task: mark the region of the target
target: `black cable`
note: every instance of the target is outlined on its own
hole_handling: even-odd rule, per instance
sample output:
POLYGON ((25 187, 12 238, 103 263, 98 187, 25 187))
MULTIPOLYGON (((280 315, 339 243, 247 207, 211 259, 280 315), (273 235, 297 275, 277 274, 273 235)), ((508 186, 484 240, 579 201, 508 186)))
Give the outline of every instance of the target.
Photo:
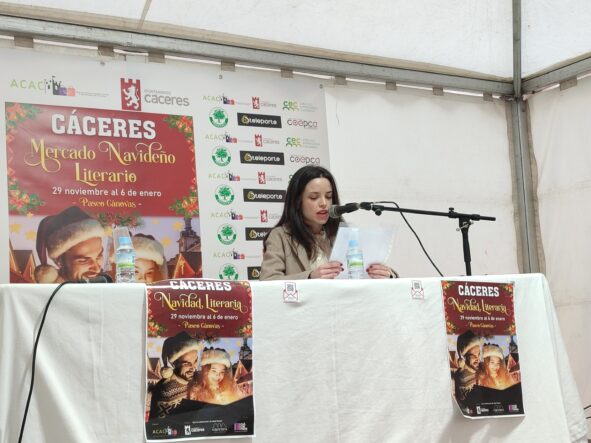
POLYGON ((32 365, 30 386, 27 400, 22 422, 19 436, 18 443, 21 443, 24 431, 27 416, 30 403, 32 397, 32 393, 34 384, 35 366, 37 350, 38 345, 42 329, 45 321, 49 306, 52 301, 54 297, 62 287, 66 284, 71 283, 75 283, 70 281, 66 281, 62 283, 54 290, 46 304, 44 309, 42 319, 35 340, 33 351, 32 365))
POLYGON ((591 408, 591 404, 586 406, 583 408, 585 410, 589 408, 591 408))
MULTIPOLYGON (((412 227, 406 218, 403 212, 399 213, 409 228, 415 236, 427 258, 436 270, 441 277, 443 277, 443 275, 439 269, 435 264, 427 252, 420 239, 418 235, 412 227)), ((372 203, 382 204, 386 203, 395 205, 400 210, 400 206, 396 202, 392 201, 380 201, 372 203)))

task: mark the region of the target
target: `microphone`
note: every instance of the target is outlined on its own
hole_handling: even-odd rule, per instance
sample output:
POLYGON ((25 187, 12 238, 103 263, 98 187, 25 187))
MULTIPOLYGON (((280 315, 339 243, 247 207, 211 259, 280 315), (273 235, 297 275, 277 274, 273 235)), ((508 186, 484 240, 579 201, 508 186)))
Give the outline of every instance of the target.
POLYGON ((343 205, 334 205, 329 208, 329 218, 340 218, 343 214, 352 212, 357 211, 360 207, 360 205, 356 203, 350 203, 343 205))
POLYGON ((113 280, 111 276, 105 273, 100 273, 95 276, 96 277, 89 278, 85 278, 75 281, 78 283, 113 283, 113 280))

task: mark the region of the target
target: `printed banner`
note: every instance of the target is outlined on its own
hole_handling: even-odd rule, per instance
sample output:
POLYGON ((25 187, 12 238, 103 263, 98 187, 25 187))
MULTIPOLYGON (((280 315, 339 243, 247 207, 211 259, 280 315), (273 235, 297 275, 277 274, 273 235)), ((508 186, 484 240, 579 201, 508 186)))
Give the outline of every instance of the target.
POLYGON ((524 415, 521 383, 517 335, 514 316, 513 283, 499 283, 464 281, 442 281, 443 296, 452 384, 452 393, 464 416, 472 418, 524 415))
POLYGON ((216 280, 183 279, 164 281, 147 287, 147 389, 145 415, 147 441, 153 441, 225 437, 254 436, 252 324, 252 298, 250 285, 243 281, 235 282, 216 280))
POLYGON ((138 281, 158 281, 168 277, 201 276, 200 240, 191 227, 198 211, 192 117, 23 103, 5 103, 9 207, 11 243, 18 244, 19 233, 28 232, 35 241, 35 250, 19 249, 19 254, 31 257, 28 272, 11 273, 11 282, 55 283, 67 280, 93 279, 101 272, 113 272, 111 229, 117 225, 130 228, 137 259, 136 273, 138 281), (165 247, 181 242, 182 247, 166 256, 165 247), (175 177, 163 181, 157 177, 175 177))
MULTIPOLYGON (((142 257, 137 266, 138 281, 152 282, 159 279, 204 277, 231 280, 259 279, 263 238, 281 217, 287 185, 292 174, 305 164, 329 167, 324 91, 320 82, 312 79, 282 78, 278 75, 248 70, 220 73, 219 66, 179 62, 174 64, 132 63, 123 60, 51 54, 0 48, 0 57, 10 69, 0 70, 0 114, 5 116, 6 137, 0 137, 0 150, 7 152, 8 191, 0 199, 9 209, 10 282, 54 282, 91 277, 102 260, 102 273, 112 273, 110 237, 113 225, 129 226, 132 235, 141 234, 133 243, 142 257), (99 257, 94 243, 83 255, 89 264, 74 272, 71 258, 57 254, 99 232, 95 222, 80 223, 84 217, 98 221, 104 230, 103 254, 99 257), (57 226, 71 225, 56 236, 57 226), (41 220, 52 217, 40 228, 41 220)), ((68 256, 81 255, 76 249, 68 256)))

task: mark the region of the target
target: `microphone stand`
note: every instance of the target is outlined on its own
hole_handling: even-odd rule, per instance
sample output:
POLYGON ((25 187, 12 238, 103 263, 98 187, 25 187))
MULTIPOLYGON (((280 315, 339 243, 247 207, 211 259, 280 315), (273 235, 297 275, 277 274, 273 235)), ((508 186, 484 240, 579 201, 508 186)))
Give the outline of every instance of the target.
POLYGON ((390 211, 404 213, 409 213, 436 216, 441 216, 459 220, 459 227, 457 230, 461 231, 463 243, 463 253, 466 271, 466 275, 468 276, 472 275, 471 270, 471 259, 468 232, 470 225, 472 225, 474 221, 484 220, 489 221, 495 221, 496 217, 482 216, 478 214, 472 214, 458 213, 454 211, 454 208, 449 208, 449 212, 441 212, 421 210, 411 209, 396 207, 389 207, 371 203, 373 204, 361 204, 360 208, 373 211, 379 217, 383 211, 390 211))

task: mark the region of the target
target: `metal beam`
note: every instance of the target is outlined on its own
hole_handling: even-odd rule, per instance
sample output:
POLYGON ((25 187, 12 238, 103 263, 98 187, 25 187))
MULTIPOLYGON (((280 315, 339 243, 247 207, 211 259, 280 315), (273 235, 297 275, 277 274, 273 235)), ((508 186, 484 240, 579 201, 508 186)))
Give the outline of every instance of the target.
POLYGON ((296 55, 275 51, 255 49, 147 34, 60 23, 0 15, 0 33, 11 35, 28 35, 39 38, 82 43, 90 43, 102 46, 111 46, 122 49, 140 50, 148 52, 160 52, 172 55, 185 55, 217 60, 231 60, 238 62, 289 69, 299 71, 352 78, 371 79, 391 82, 430 86, 436 85, 445 88, 480 92, 503 95, 512 95, 513 87, 510 81, 485 80, 464 76, 445 74, 346 61, 320 57, 296 55))
POLYGON ((591 57, 575 62, 563 67, 554 70, 547 73, 535 76, 523 81, 523 92, 527 94, 538 91, 548 86, 560 83, 567 79, 576 78, 577 76, 591 72, 591 57))

